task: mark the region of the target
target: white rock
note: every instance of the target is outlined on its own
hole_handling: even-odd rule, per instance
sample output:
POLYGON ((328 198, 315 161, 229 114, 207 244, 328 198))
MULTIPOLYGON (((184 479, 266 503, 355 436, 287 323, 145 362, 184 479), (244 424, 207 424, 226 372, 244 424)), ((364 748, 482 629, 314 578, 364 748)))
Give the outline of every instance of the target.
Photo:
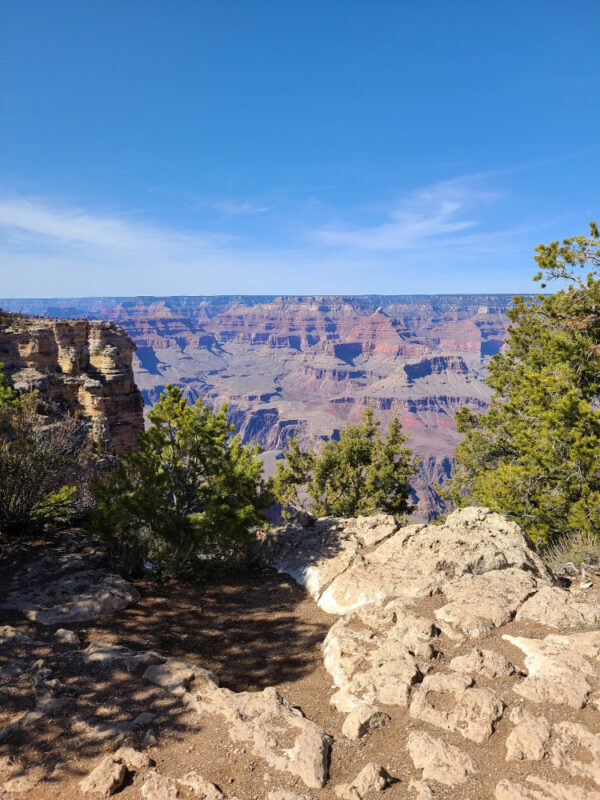
POLYGON ((560 628, 580 628, 584 626, 588 627, 600 623, 600 606, 594 605, 576 600, 571 593, 557 587, 545 586, 538 591, 523 604, 516 615, 517 620, 530 619, 551 627, 560 628))
POLYGON ((585 705, 593 687, 588 678, 597 675, 600 652, 600 631, 595 631, 564 636, 553 634, 541 639, 535 639, 503 635, 504 639, 525 652, 525 665, 528 671, 527 677, 520 683, 513 687, 515 692, 534 702, 562 704, 578 709, 585 705))
POLYGON ((464 737, 478 743, 485 741, 493 732, 495 723, 502 717, 504 706, 502 700, 489 689, 481 688, 471 688, 472 679, 460 673, 437 673, 426 676, 414 693, 409 712, 411 716, 446 730, 459 733, 464 737), (430 693, 443 694, 448 696, 445 709, 433 704, 429 698, 430 693))
POLYGON ((423 770, 423 778, 427 780, 434 780, 448 786, 463 783, 475 772, 473 764, 469 756, 456 747, 437 737, 434 737, 427 733, 420 731, 410 733, 408 739, 408 750, 415 767, 423 770))
POLYGON ((386 724, 391 719, 388 715, 374 707, 365 704, 361 704, 348 715, 342 727, 342 732, 345 737, 356 740, 365 735, 368 731, 386 724))

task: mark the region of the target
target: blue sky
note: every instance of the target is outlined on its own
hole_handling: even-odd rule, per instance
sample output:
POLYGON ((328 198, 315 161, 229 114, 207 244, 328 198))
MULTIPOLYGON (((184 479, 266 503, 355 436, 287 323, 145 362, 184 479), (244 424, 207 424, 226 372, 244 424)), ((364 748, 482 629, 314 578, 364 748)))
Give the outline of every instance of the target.
POLYGON ((27 0, 0 0, 0 297, 164 294, 530 292, 535 243, 586 232, 589 219, 600 218, 600 8, 595 0, 453 1, 363 0, 27 0))

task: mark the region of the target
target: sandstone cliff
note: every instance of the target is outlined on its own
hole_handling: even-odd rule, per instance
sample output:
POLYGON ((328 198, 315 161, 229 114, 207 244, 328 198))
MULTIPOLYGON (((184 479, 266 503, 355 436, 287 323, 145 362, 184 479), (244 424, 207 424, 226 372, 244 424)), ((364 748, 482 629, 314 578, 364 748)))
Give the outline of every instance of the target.
POLYGON ((48 319, 19 317, 0 328, 0 361, 9 380, 20 392, 37 389, 63 413, 68 412, 89 419, 92 436, 96 442, 117 452, 130 452, 135 448, 137 433, 143 429, 143 400, 133 378, 132 358, 136 346, 124 330, 114 324, 100 321, 48 319))

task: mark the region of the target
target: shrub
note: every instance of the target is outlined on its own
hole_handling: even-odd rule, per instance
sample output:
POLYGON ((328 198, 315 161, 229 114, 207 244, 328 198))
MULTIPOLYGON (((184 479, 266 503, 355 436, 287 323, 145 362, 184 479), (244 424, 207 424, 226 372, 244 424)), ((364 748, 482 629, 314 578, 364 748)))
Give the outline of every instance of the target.
POLYGON ((419 462, 406 445, 408 437, 403 435, 400 420, 396 417, 390 421, 387 435, 382 437, 372 408, 367 407, 357 425, 349 424, 341 430, 339 440, 328 440, 317 455, 314 449, 302 451, 296 438, 291 441, 283 464, 278 464, 273 483, 274 496, 281 503, 284 517, 289 517, 301 511, 306 511, 304 494, 312 499, 312 512, 318 515, 355 516, 384 512, 402 515, 413 510, 408 502, 410 491, 409 480, 419 462))
POLYGON ((508 315, 513 324, 509 329, 506 350, 492 358, 487 383, 494 391, 489 410, 481 415, 464 408, 456 414, 459 431, 467 434, 456 450, 457 467, 449 488, 450 498, 459 505, 486 505, 515 519, 539 545, 550 544, 565 535, 584 533, 597 536, 600 524, 600 357, 600 239, 596 225, 592 223, 589 237, 581 236, 538 246, 535 259, 540 269, 534 280, 559 280, 567 287, 529 301, 520 296, 508 315))
POLYGON ((0 371, 0 535, 14 536, 50 523, 55 524, 65 521, 75 509, 78 491, 76 483, 81 471, 85 450, 82 445, 82 427, 72 418, 48 424, 37 412, 37 393, 21 396, 9 385, 4 375, 0 371))
POLYGON ((138 451, 124 457, 114 473, 91 488, 96 504, 90 515, 91 528, 101 535, 107 544, 111 559, 121 570, 131 575, 150 573, 159 578, 195 573, 203 567, 209 567, 243 553, 253 540, 256 529, 265 522, 260 511, 271 506, 272 499, 262 476, 262 462, 258 457, 258 447, 243 447, 238 436, 231 437, 233 426, 227 423, 225 406, 215 413, 199 399, 194 405, 188 404, 178 387, 168 386, 148 415, 150 426, 140 437, 138 451))

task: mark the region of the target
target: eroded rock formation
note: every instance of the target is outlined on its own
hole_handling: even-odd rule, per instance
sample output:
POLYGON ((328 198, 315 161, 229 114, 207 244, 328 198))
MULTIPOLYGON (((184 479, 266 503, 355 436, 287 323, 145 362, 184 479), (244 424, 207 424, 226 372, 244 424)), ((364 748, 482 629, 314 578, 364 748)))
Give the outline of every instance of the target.
POLYGON ((113 323, 98 321, 27 318, 19 317, 6 327, 0 328, 0 360, 6 375, 14 387, 22 391, 40 390, 44 398, 51 401, 63 412, 75 414, 89 420, 93 438, 104 447, 121 453, 135 450, 137 434, 143 429, 143 400, 134 380, 132 362, 135 345, 125 331, 113 323))
POLYGON ((384 418, 398 413, 413 447, 423 460, 413 483, 419 503, 418 520, 428 520, 441 505, 435 486, 450 474, 452 456, 459 440, 452 415, 461 405, 483 411, 489 399, 489 389, 484 382, 487 360, 501 349, 508 321, 504 314, 511 302, 511 295, 460 296, 198 297, 0 301, 0 306, 20 311, 65 316, 82 315, 92 319, 113 319, 125 328, 138 347, 133 360, 136 379, 148 406, 157 400, 167 381, 181 386, 191 400, 201 396, 214 406, 228 403, 230 420, 236 425, 245 443, 257 443, 263 449, 267 472, 272 472, 290 437, 297 433, 306 447, 334 434, 348 421, 356 421, 368 403, 384 418))
MULTIPOLYGON (((482 507, 454 511, 442 525, 399 527, 391 516, 351 519, 324 518, 304 527, 293 523, 271 530, 260 546, 262 557, 303 584, 324 611, 337 616, 323 644, 324 663, 337 689, 330 700, 337 710, 347 714, 352 738, 367 735, 376 710, 373 703, 406 708, 411 722, 407 746, 414 765, 430 783, 452 786, 468 782, 493 764, 492 748, 499 724, 513 723, 503 744, 507 763, 525 762, 530 772, 525 781, 499 780, 495 789, 495 797, 575 800, 598 796, 591 786, 600 786, 600 722, 597 718, 600 686, 600 654, 599 605, 583 601, 559 585, 518 525, 482 507), (521 636, 511 633, 524 624, 537 635, 521 636), (574 721, 572 712, 590 708, 588 715, 574 721), (557 782, 548 781, 547 765, 554 767, 557 782), (461 740, 475 743, 480 749, 467 751, 461 740), (486 648, 472 646, 485 638, 486 648), (537 762, 547 767, 536 775, 537 762)), ((428 784, 418 786, 422 797, 435 796, 428 784)))

